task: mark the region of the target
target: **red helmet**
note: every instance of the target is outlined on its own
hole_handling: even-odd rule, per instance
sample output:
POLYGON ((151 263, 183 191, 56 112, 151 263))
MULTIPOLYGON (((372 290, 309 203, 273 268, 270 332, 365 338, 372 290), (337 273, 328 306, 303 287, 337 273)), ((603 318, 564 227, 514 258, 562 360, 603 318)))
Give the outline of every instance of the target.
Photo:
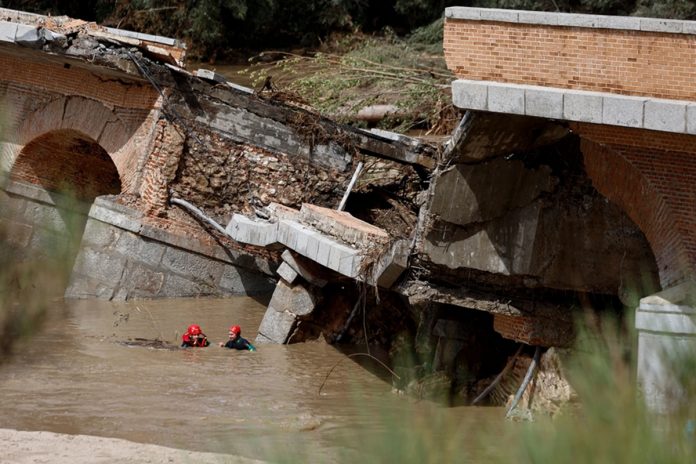
POLYGON ((195 324, 188 326, 188 328, 187 333, 190 335, 198 335, 202 334, 202 330, 200 326, 195 324))
POLYGON ((241 334, 241 330, 240 326, 236 325, 234 325, 229 328, 229 332, 239 335, 241 334))

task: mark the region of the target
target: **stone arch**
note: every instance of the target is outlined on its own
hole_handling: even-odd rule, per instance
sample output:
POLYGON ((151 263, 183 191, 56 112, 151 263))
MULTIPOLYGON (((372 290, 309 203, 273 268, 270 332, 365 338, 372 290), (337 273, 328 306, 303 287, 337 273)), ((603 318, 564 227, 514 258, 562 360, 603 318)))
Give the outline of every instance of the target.
POLYGON ((606 197, 621 207, 646 236, 656 258, 661 285, 666 288, 695 276, 694 261, 695 256, 691 256, 688 225, 681 221, 681 200, 673 198, 672 190, 679 190, 678 186, 671 186, 672 181, 659 167, 658 158, 663 162, 680 154, 665 151, 617 145, 604 144, 582 137, 581 146, 587 171, 596 189, 606 197))
POLYGON ((9 179, 27 182, 37 185, 48 191, 67 193, 79 200, 91 203, 96 196, 107 194, 121 194, 121 181, 116 167, 106 150, 90 137, 83 133, 70 129, 60 129, 45 133, 24 146, 15 160, 9 179))
POLYGON ((51 100, 44 105, 23 116, 23 121, 14 131, 8 150, 3 150, 2 169, 12 173, 15 162, 28 144, 35 143, 32 153, 37 148, 36 141, 40 141, 61 144, 60 140, 65 136, 65 144, 69 138, 74 141, 81 140, 91 146, 95 144, 102 148, 102 154, 106 153, 116 168, 120 181, 125 183, 135 162, 131 159, 134 155, 126 148, 133 132, 121 119, 115 110, 98 101, 82 97, 68 96, 51 100), (53 134, 45 138, 41 138, 48 134, 53 134))

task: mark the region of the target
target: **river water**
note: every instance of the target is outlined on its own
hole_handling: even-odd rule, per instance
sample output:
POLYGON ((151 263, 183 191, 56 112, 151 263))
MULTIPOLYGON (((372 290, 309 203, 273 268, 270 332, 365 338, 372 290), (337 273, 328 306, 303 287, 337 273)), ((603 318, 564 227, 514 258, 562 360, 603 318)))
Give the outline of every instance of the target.
POLYGON ((41 330, 18 348, 16 355, 0 368, 0 427, 119 438, 191 450, 233 454, 276 462, 346 462, 373 456, 365 462, 390 462, 401 454, 463 458, 461 453, 486 454, 485 446, 471 430, 504 427, 501 408, 451 408, 394 394, 388 378, 353 361, 334 347, 320 342, 288 345, 260 345, 255 353, 222 349, 216 344, 227 339, 227 326, 241 324, 244 336, 253 340, 266 307, 249 297, 224 299, 143 300, 132 302, 108 302, 99 300, 56 302, 41 330), (192 323, 200 324, 214 345, 203 349, 178 349, 181 333, 192 323), (171 346, 147 346, 138 339, 167 341, 171 346))

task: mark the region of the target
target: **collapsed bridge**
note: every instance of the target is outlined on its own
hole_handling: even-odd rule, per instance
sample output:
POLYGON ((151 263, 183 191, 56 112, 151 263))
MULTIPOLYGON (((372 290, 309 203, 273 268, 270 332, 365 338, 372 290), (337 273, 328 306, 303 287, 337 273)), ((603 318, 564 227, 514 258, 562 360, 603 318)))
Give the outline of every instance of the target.
MULTIPOLYGON (((107 28, 66 17, 46 17, 0 9, 0 90, 7 114, 0 161, 6 179, 2 191, 4 234, 23 255, 50 246, 68 266, 65 297, 121 299, 272 294, 257 341, 287 343, 313 339, 367 344, 378 355, 403 362, 409 378, 435 378, 434 384, 465 398, 478 394, 522 343, 529 358, 534 347, 565 347, 573 341, 573 318, 584 308, 638 304, 638 298, 692 281, 693 182, 663 184, 665 175, 691 180, 694 167, 690 94, 652 94, 618 78, 604 82, 583 70, 578 55, 541 66, 532 55, 522 73, 516 58, 496 49, 517 43, 517 54, 531 51, 539 33, 569 41, 597 37, 585 50, 592 55, 603 40, 632 21, 602 17, 454 8, 447 10, 445 49, 449 65, 459 79, 453 83, 453 102, 463 110, 460 125, 441 147, 388 132, 360 130, 331 121, 292 100, 238 86, 207 70, 187 71, 183 65, 186 48, 175 40, 107 28), (367 166, 356 189, 342 202, 353 171, 362 163, 367 166), (551 81, 550 75, 567 76, 567 83, 551 81)), ((659 36, 667 44, 689 33, 689 23, 646 22, 644 31, 639 20, 635 38, 659 36)), ((635 62, 630 57, 606 56, 607 60, 635 62)), ((563 46, 551 56, 564 56, 563 46)))

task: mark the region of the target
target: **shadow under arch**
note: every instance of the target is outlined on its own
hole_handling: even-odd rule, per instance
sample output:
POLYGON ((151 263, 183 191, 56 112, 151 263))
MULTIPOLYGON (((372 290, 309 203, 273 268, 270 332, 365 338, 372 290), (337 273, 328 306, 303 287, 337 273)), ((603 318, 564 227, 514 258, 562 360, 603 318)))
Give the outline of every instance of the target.
POLYGON ((90 208, 97 196, 121 193, 122 188, 120 176, 114 163, 106 150, 90 137, 81 132, 71 129, 60 129, 47 132, 30 141, 20 151, 9 174, 9 181, 19 183, 30 184, 44 194, 45 201, 33 204, 34 214, 25 214, 25 220, 30 221, 33 232, 30 252, 60 263, 60 268, 65 271, 63 278, 66 284, 81 242, 90 208))

